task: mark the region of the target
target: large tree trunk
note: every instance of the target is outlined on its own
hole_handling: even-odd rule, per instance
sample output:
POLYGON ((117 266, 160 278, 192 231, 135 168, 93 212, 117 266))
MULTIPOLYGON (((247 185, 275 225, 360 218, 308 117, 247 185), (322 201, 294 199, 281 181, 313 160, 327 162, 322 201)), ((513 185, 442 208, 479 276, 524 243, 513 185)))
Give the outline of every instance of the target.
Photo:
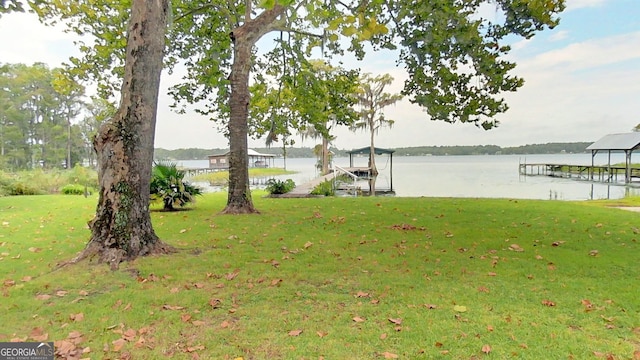
POLYGON ((75 260, 97 256, 100 262, 108 262, 114 270, 120 262, 149 254, 170 252, 174 249, 160 241, 153 229, 149 212, 151 175, 158 95, 164 48, 166 23, 169 9, 169 0, 134 0, 128 32, 127 50, 120 106, 113 118, 101 126, 93 144, 97 154, 100 193, 95 218, 90 222, 91 238, 85 249, 75 260))
POLYGON ((250 95, 248 87, 251 63, 251 50, 254 43, 248 39, 248 33, 239 29, 234 32, 234 60, 232 65, 231 78, 230 121, 228 126, 230 143, 229 162, 229 180, 228 201, 223 213, 237 214, 242 213, 253 213, 257 212, 253 205, 249 185, 248 162, 248 108, 250 100, 250 95))
POLYGON ((249 184, 248 159, 248 108, 250 100, 249 81, 252 60, 251 53, 252 47, 263 35, 270 31, 271 27, 275 21, 284 11, 284 7, 277 4, 272 8, 265 11, 253 20, 247 17, 243 25, 235 29, 230 35, 233 42, 234 56, 230 78, 231 85, 230 98, 230 120, 228 125, 230 146, 229 161, 229 185, 227 205, 221 213, 230 214, 253 213, 259 212, 253 207, 249 184))

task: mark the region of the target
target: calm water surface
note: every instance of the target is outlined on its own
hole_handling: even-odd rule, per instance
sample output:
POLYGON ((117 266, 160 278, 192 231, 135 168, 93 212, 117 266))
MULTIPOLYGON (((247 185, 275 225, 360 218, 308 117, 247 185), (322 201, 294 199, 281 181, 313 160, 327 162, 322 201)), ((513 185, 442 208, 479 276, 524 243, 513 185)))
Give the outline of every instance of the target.
MULTIPOLYGON (((376 157, 376 161, 380 174, 376 181, 376 189, 393 189, 398 197, 478 197, 501 198, 574 200, 621 198, 627 195, 640 195, 640 188, 632 186, 616 185, 541 176, 520 176, 519 171, 519 163, 544 163, 582 165, 591 164, 591 154, 548 154, 543 155, 474 155, 466 156, 395 156, 392 163, 386 155, 376 157)), ((275 177, 282 180, 290 178, 297 184, 304 183, 318 176, 314 166, 316 159, 306 158, 291 158, 286 160, 286 168, 298 173, 275 177)), ((208 163, 204 160, 178 161, 179 165, 187 167, 206 167, 208 163)), ((349 166, 349 158, 336 158, 333 163, 344 168, 349 166)), ((608 160, 606 153, 595 157, 595 164, 606 164, 608 160)), ((611 163, 624 162, 624 154, 612 154, 611 163)), ((367 157, 354 159, 354 166, 367 166, 367 157)), ((275 166, 284 167, 284 159, 276 159, 275 166)), ((362 183, 362 189, 368 189, 368 184, 362 183)), ((216 191, 212 187, 208 191, 216 191)))

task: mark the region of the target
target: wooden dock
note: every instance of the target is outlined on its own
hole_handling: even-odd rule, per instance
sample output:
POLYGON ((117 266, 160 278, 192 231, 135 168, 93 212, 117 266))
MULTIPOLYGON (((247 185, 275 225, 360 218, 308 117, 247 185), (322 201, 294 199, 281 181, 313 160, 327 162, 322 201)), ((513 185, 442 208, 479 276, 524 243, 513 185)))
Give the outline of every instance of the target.
POLYGON ((272 197, 285 198, 298 198, 315 197, 311 193, 315 188, 317 186, 323 182, 332 180, 335 174, 331 173, 326 175, 316 178, 311 181, 297 186, 289 192, 284 194, 275 195, 271 195, 272 197))
POLYGON ((192 177, 201 174, 212 173, 222 171, 228 171, 228 169, 208 168, 180 168, 180 170, 185 172, 185 177, 192 177))
MULTIPOLYGON (((298 185, 291 191, 285 194, 281 194, 273 197, 284 198, 295 198, 316 197, 310 193, 320 184, 325 181, 331 181, 338 175, 333 172, 316 178, 306 183, 298 185)), ((348 168, 341 168, 341 169, 359 177, 369 176, 370 172, 370 169, 365 167, 352 167, 348 168)))
POLYGON ((619 183, 617 182, 627 183, 631 182, 635 179, 640 179, 640 169, 636 168, 626 168, 622 166, 596 165, 581 165, 559 164, 538 163, 528 164, 524 163, 519 165, 519 171, 520 175, 531 176, 545 176, 576 179, 578 180, 595 181, 613 183, 619 183), (629 172, 627 175, 627 169, 629 172))

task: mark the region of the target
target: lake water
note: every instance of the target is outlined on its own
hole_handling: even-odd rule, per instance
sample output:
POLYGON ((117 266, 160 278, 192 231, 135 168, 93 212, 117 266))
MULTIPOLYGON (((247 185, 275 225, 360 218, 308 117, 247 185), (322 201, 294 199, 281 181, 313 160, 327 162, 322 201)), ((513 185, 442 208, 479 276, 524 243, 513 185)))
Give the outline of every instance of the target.
MULTIPOLYGON (((480 155, 458 156, 393 156, 393 165, 386 155, 376 157, 376 164, 380 172, 375 185, 378 190, 392 188, 398 197, 465 197, 576 200, 622 198, 628 195, 640 195, 640 188, 636 186, 626 186, 622 184, 608 184, 542 176, 520 176, 519 171, 519 163, 539 163, 585 165, 591 164, 591 154, 545 154, 543 155, 480 155)), ((298 173, 275 177, 281 180, 292 179, 297 185, 307 182, 318 176, 315 166, 316 158, 287 158, 286 168, 298 173)), ((205 160, 178 161, 178 165, 186 167, 207 167, 209 163, 205 160)), ((595 165, 606 165, 608 160, 606 153, 595 156, 595 165)), ((343 167, 349 167, 349 158, 335 158, 333 164, 343 167)), ((624 163, 624 154, 611 154, 611 163, 624 163)), ((366 167, 367 157, 354 158, 354 166, 366 167)), ((284 167, 284 159, 275 159, 275 167, 284 167)), ((363 184, 362 189, 368 189, 368 185, 363 184)), ((206 191, 216 191, 214 187, 206 191)))

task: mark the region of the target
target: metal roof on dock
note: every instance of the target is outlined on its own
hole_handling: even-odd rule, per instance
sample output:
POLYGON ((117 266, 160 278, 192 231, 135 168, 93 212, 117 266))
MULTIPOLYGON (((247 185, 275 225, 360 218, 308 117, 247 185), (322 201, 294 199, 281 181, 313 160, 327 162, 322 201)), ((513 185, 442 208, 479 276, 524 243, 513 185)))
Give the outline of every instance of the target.
MULTIPOLYGON (((370 147, 362 147, 364 148, 354 149, 350 151, 347 151, 348 154, 370 154, 370 147)), ((389 154, 393 154, 396 150, 374 147, 374 151, 376 155, 389 154)))
POLYGON ((602 150, 622 151, 635 150, 640 148, 640 132, 633 132, 631 133, 625 133, 613 134, 607 135, 592 144, 585 149, 593 151, 602 150))

